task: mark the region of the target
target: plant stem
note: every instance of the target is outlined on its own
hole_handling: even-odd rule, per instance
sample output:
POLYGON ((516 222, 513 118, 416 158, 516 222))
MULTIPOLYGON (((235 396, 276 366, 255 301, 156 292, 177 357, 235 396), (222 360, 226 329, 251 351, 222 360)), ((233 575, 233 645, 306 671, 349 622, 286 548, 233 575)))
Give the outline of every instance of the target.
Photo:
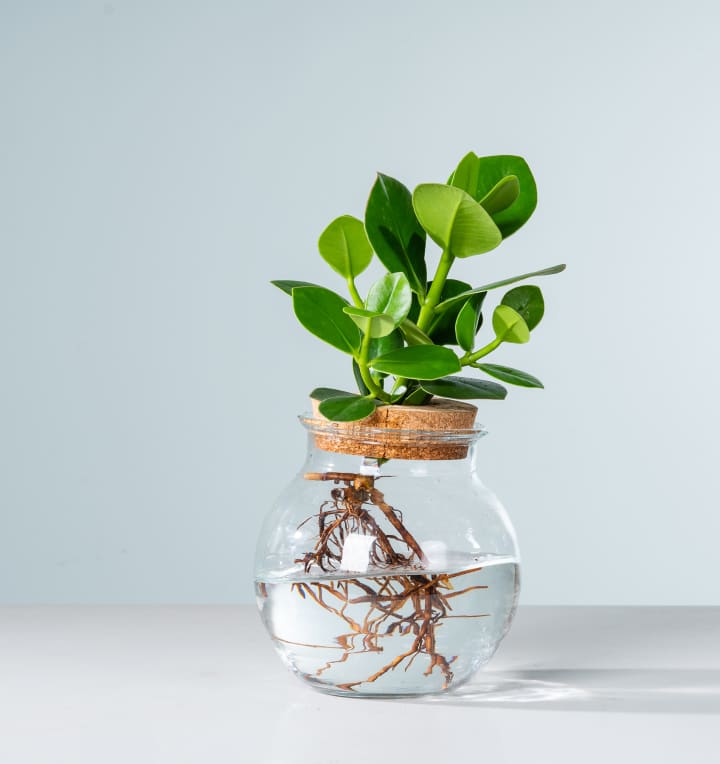
POLYGON ((371 374, 368 366, 370 342, 371 338, 369 334, 364 334, 361 346, 360 354, 357 360, 358 367, 363 381, 370 392, 374 396, 385 402, 391 401, 391 397, 376 383, 371 374))
POLYGON ((426 332, 434 317, 434 310, 439 302, 448 274, 454 260, 454 257, 450 254, 449 250, 445 250, 442 254, 440 261, 425 302, 422 307, 417 322, 417 327, 426 332))
POLYGON ((356 307, 360 308, 364 307, 364 303, 356 287, 353 277, 349 276, 347 279, 347 286, 353 301, 356 307))
POLYGON ((479 349, 471 353, 465 353, 467 354, 460 359, 461 366, 465 366, 473 364, 478 359, 483 357, 493 351, 502 343, 502 339, 496 337, 491 342, 479 349))

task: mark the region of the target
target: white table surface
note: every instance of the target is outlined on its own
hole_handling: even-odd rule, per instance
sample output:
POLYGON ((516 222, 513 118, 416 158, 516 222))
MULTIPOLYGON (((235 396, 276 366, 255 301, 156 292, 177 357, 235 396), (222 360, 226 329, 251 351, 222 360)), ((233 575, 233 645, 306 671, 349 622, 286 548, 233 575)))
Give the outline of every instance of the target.
POLYGON ((633 608, 521 607, 512 631, 488 668, 455 694, 424 700, 359 700, 325 696, 302 685, 277 659, 253 607, 168 606, 158 607, 0 607, 0 760, 1 764, 201 762, 211 764, 319 764, 459 762, 603 762, 663 763, 720 762, 720 608, 633 608))

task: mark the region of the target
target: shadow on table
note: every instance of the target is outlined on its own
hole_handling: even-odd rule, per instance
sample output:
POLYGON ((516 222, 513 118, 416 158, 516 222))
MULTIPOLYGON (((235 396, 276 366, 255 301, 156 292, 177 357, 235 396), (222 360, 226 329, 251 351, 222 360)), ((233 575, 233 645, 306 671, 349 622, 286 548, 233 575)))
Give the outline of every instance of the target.
POLYGON ((573 711, 643 712, 720 714, 720 670, 684 670, 658 669, 654 670, 574 669, 548 669, 505 672, 483 672, 467 684, 448 694, 417 699, 413 702, 436 703, 462 706, 473 705, 491 707, 573 711))

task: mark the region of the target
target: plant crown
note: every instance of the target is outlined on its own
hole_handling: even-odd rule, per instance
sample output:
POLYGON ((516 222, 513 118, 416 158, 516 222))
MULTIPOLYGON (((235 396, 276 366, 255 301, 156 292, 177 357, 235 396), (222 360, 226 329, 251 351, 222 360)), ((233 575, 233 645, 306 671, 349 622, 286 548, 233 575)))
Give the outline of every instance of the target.
POLYGON ((492 312, 490 341, 475 339, 483 326, 483 304, 489 291, 534 277, 560 273, 566 266, 562 264, 475 287, 448 276, 455 261, 489 252, 526 223, 537 205, 536 183, 524 158, 510 155, 479 157, 471 151, 462 159, 446 184, 422 183, 411 193, 400 181, 379 173, 367 201, 364 222, 348 214, 331 221, 317 242, 321 256, 346 283, 350 301, 325 287, 303 281, 279 280, 271 282, 291 297, 295 316, 309 332, 350 356, 359 394, 320 386, 310 396, 319 401, 319 411, 333 422, 362 420, 382 404, 425 405, 435 396, 456 399, 505 399, 506 388, 494 381, 457 375, 469 367, 508 384, 534 388, 544 387, 535 376, 507 366, 485 363, 482 359, 504 343, 526 343, 544 315, 544 301, 540 287, 525 284, 507 291, 492 312), (370 264, 375 254, 387 272, 374 282, 363 299, 354 281, 370 264), (428 282, 425 252, 428 237, 440 247, 441 255, 434 277, 428 282))

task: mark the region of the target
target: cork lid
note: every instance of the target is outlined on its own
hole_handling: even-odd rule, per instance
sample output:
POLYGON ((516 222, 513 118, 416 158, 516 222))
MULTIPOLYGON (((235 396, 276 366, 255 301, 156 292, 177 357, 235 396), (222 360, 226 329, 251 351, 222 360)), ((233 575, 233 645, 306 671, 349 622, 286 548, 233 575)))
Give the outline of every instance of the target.
POLYGON ((302 422, 313 436, 317 448, 328 451, 388 459, 437 460, 462 459, 466 457, 470 444, 486 432, 481 428, 475 426, 477 407, 464 402, 439 398, 433 398, 428 404, 421 406, 409 406, 391 405, 380 406, 367 418, 353 422, 332 422, 319 413, 319 401, 312 400, 313 417, 301 417, 302 422))

